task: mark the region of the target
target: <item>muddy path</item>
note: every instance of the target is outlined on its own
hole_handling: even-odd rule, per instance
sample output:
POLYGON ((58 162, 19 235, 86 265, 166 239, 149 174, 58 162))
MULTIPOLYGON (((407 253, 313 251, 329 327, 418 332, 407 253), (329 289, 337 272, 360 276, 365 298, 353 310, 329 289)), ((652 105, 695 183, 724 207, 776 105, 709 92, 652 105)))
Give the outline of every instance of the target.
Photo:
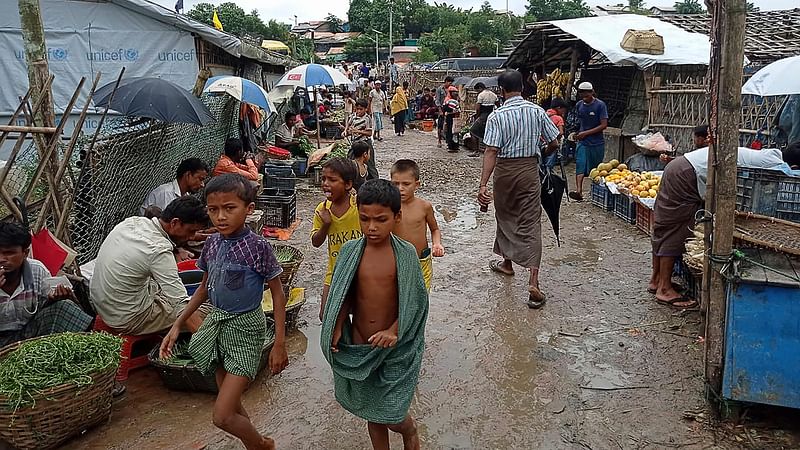
MULTIPOLYGON (((656 304, 645 291, 649 267, 649 241, 644 234, 586 203, 564 203, 562 210, 562 245, 558 248, 548 223, 542 226, 545 246, 541 281, 549 300, 543 310, 529 310, 523 302, 526 291, 526 273, 519 267, 515 278, 502 277, 488 270, 495 227, 492 212, 480 214, 474 200, 480 172, 480 159, 436 149, 434 135, 413 131, 400 138, 389 135, 377 147, 379 170, 386 177, 391 162, 398 158, 414 158, 422 168, 421 196, 434 203, 448 255, 434 260, 434 277, 427 328, 427 347, 416 397, 411 412, 417 420, 424 449, 545 449, 798 448, 797 431, 755 429, 715 424, 706 410, 703 392, 699 314, 679 313, 656 304)), ((306 257, 296 284, 308 288, 299 326, 288 338, 290 365, 280 376, 260 376, 246 394, 244 404, 259 429, 273 436, 281 449, 369 449, 366 424, 343 410, 333 398, 331 374, 319 348, 319 298, 326 261, 326 250, 311 248, 309 236, 313 208, 321 198, 319 190, 302 183, 299 193, 298 214, 303 220, 289 243, 303 250, 306 257)), ((239 449, 243 446, 211 425, 212 395, 166 391, 152 368, 132 373, 125 397, 115 403, 112 421, 67 444, 68 449, 192 448, 239 449)), ((400 440, 394 437, 393 446, 401 448, 400 440)))

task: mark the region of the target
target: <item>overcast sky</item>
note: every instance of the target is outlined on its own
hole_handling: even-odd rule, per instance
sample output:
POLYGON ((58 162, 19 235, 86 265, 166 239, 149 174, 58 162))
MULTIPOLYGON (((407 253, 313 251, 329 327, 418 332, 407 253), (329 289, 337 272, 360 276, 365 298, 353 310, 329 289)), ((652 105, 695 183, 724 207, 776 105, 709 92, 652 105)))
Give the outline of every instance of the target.
MULTIPOLYGON (((345 19, 349 6, 349 0, 327 0, 323 2, 315 0, 270 0, 266 2, 262 0, 233 0, 248 12, 256 8, 263 19, 273 19, 287 23, 293 23, 295 14, 300 22, 310 20, 322 20, 329 12, 345 19)), ((798 0, 752 0, 754 4, 763 10, 790 9, 798 6, 798 0)), ((516 13, 523 13, 528 0, 499 0, 490 1, 496 9, 505 9, 507 4, 510 9, 516 13)), ((444 2, 463 8, 478 7, 484 0, 444 0, 444 2)), ((647 6, 666 6, 674 4, 674 1, 662 0, 645 1, 647 6)), ((587 4, 593 5, 616 4, 622 0, 588 0, 587 4)), ((175 7, 175 0, 151 0, 171 9, 175 7)), ((184 0, 185 11, 187 11, 203 0, 184 0)), ((215 4, 223 3, 228 0, 210 1, 215 4)))

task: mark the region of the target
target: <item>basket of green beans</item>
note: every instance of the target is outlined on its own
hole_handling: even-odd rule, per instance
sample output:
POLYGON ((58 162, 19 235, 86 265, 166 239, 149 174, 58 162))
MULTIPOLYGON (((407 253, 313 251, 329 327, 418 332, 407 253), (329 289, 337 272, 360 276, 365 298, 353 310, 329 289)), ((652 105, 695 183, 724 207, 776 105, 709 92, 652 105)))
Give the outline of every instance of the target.
POLYGON ((291 288, 296 274, 304 258, 303 253, 298 249, 289 245, 279 244, 273 244, 273 250, 278 262, 281 266, 283 271, 280 277, 281 282, 286 292, 291 288))
POLYGON ((74 435, 107 420, 111 415, 112 392, 115 375, 120 363, 121 338, 105 333, 60 333, 17 342, 0 349, 0 425, 0 439, 19 449, 46 449, 55 448, 74 435))
MULTIPOLYGON (((188 350, 189 346, 190 335, 186 333, 180 335, 178 341, 173 347, 171 357, 164 359, 159 358, 160 344, 151 351, 148 356, 151 365, 155 367, 164 385, 171 390, 197 392, 219 393, 214 373, 203 374, 196 365, 188 350)), ((269 355, 275 340, 274 320, 267 318, 267 330, 258 370, 259 374, 265 368, 269 360, 269 355)))

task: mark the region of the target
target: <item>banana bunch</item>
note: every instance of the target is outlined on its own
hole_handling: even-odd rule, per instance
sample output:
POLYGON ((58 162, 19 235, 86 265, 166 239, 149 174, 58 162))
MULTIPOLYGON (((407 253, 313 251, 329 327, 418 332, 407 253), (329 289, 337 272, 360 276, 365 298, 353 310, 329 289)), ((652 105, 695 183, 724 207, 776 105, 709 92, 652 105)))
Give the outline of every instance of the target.
POLYGON ((537 84, 537 102, 541 104, 555 97, 560 97, 564 98, 566 95, 566 90, 569 80, 569 73, 562 73, 560 69, 558 67, 550 73, 546 75, 544 79, 540 80, 537 84))

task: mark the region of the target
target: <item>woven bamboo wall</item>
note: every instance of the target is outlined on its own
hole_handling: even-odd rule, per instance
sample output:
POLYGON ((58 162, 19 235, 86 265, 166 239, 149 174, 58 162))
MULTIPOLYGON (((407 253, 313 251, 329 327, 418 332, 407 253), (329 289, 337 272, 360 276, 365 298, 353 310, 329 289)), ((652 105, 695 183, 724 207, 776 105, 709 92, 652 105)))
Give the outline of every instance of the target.
MULTIPOLYGON (((660 131, 671 136, 680 153, 691 150, 692 130, 695 126, 708 123, 709 99, 707 92, 708 80, 704 77, 696 77, 679 75, 669 81, 657 83, 651 92, 647 129, 660 131)), ((782 97, 761 97, 746 95, 742 99, 742 112, 740 126, 740 145, 749 146, 757 137, 766 146, 776 146, 771 131, 775 118, 786 98, 782 97)))

